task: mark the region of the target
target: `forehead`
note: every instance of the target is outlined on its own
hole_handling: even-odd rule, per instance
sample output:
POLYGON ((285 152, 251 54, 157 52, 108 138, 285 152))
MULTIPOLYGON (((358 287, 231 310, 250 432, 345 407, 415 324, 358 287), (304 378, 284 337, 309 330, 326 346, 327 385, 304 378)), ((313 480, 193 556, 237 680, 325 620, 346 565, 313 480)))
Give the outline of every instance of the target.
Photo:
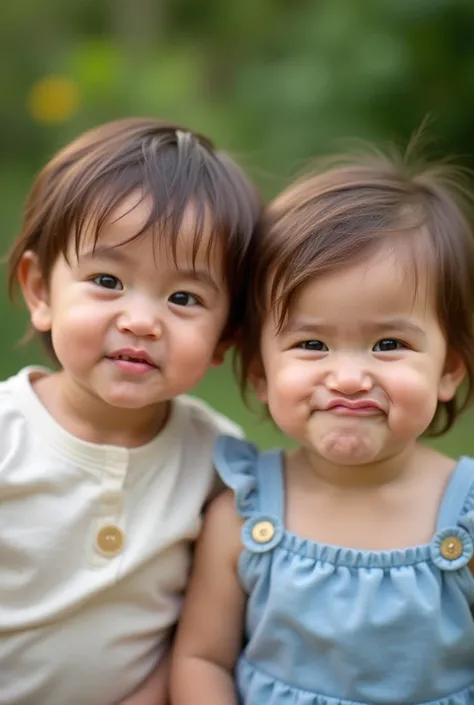
POLYGON ((202 209, 203 218, 191 201, 184 209, 178 227, 174 228, 176 221, 171 217, 163 217, 157 223, 150 222, 153 211, 152 199, 137 191, 124 198, 112 211, 98 230, 97 222, 92 215, 81 233, 78 250, 79 254, 93 250, 97 246, 104 248, 113 248, 118 247, 136 251, 147 248, 153 252, 152 257, 166 258, 172 261, 184 262, 188 265, 205 262, 211 267, 220 266, 223 255, 223 250, 221 240, 216 233, 209 209, 202 209))
POLYGON ((377 318, 387 316, 414 315, 424 317, 429 314, 435 315, 436 303, 432 278, 427 261, 419 261, 409 252, 387 246, 375 252, 364 261, 322 275, 313 279, 303 286, 296 296, 290 310, 290 316, 298 313, 342 319, 348 325, 364 318, 377 318))

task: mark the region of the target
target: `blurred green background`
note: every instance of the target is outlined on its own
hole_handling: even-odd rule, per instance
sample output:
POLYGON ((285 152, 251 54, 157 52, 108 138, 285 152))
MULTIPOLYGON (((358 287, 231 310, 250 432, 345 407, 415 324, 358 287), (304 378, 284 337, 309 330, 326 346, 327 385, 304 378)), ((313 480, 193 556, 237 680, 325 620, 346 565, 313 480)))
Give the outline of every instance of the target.
MULTIPOLYGON (((152 115, 181 122, 210 135, 220 146, 231 152, 256 180, 266 197, 274 195, 310 158, 324 151, 341 147, 345 138, 367 138, 383 144, 389 141, 404 144, 428 114, 432 117, 429 130, 436 154, 454 153, 467 165, 474 166, 474 0, 202 0, 17 0, 3 3, 0 30, 0 166, 2 250, 6 250, 18 227, 22 205, 33 175, 57 148, 86 128, 106 120, 134 114, 152 115)), ((228 365, 209 374, 197 392, 244 426, 249 436, 263 446, 286 443, 273 426, 242 405, 228 365)), ((23 309, 9 305, 1 279, 0 324, 4 332, 0 355, 0 372, 3 377, 13 373, 23 364, 44 361, 36 346, 16 346, 27 324, 23 309)), ((453 432, 436 444, 452 454, 474 454, 474 416, 466 415, 453 432)))

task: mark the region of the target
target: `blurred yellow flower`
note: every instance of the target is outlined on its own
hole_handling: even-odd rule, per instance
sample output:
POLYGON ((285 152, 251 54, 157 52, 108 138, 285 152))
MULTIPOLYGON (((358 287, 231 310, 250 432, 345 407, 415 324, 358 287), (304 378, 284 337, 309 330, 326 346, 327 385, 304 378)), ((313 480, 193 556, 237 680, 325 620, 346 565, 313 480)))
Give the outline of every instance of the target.
POLYGON ((77 84, 71 79, 65 76, 51 75, 42 78, 33 85, 27 97, 27 105, 28 111, 34 120, 41 123, 51 124, 64 122, 71 118, 76 112, 78 108, 80 100, 80 96, 77 84))

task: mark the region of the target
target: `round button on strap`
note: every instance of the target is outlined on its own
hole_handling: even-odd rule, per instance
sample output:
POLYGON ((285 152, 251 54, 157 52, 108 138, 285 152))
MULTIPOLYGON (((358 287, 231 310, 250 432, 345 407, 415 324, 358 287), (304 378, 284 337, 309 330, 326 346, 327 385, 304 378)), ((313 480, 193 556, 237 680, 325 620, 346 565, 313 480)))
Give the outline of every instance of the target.
POLYGON ((451 526, 440 530, 435 536, 430 547, 432 560, 437 567, 445 571, 456 571, 465 567, 473 557, 474 551, 473 541, 469 532, 460 526, 451 526))
POLYGON ((251 533, 252 538, 255 542, 261 544, 268 543, 273 537, 275 533, 275 528, 272 522, 267 520, 257 522, 252 528, 251 533))
POLYGON ((261 513, 249 517, 242 527, 242 540, 245 547, 253 553, 264 553, 270 551, 278 545, 282 539, 284 532, 283 526, 280 520, 273 515, 261 513))
POLYGON ((462 555, 464 548, 463 542, 456 536, 447 536, 441 541, 440 546, 440 553, 445 559, 450 560, 456 560, 462 555))

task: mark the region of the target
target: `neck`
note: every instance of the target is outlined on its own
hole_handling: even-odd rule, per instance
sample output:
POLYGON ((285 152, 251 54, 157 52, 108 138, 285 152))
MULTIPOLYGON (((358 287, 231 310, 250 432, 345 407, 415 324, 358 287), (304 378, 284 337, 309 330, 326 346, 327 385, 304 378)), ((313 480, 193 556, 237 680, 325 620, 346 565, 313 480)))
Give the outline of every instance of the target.
POLYGON ((334 464, 321 457, 314 454, 306 448, 302 447, 293 452, 293 461, 306 473, 311 473, 314 479, 323 485, 336 491, 352 491, 374 489, 387 485, 405 481, 422 462, 424 456, 433 452, 419 443, 415 442, 380 460, 363 465, 340 465, 334 464))
POLYGON ((166 401, 140 409, 117 408, 109 405, 77 384, 61 371, 40 378, 34 385, 34 390, 47 410, 63 428, 76 437, 87 442, 105 445, 116 445, 124 447, 138 447, 150 441, 164 428, 169 415, 170 403, 166 401))

